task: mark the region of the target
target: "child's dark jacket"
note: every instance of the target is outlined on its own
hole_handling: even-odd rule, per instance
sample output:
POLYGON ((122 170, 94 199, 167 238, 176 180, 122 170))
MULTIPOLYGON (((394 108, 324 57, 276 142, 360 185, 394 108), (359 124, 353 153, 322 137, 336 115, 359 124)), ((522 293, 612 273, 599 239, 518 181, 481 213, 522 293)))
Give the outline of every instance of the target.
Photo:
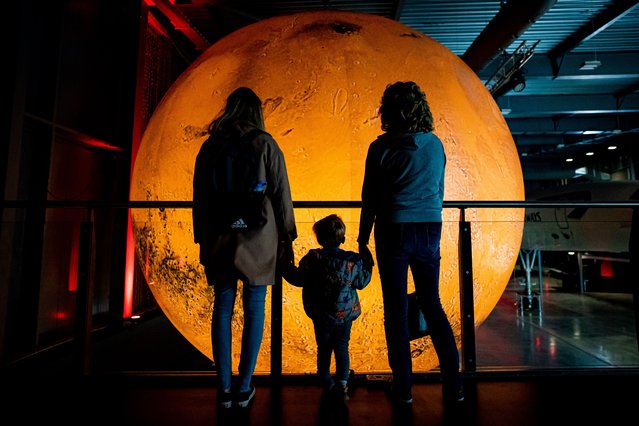
POLYGON ((360 290, 366 287, 370 282, 372 273, 372 265, 366 263, 358 253, 337 248, 312 249, 301 259, 297 268, 293 264, 284 270, 284 278, 293 285, 303 288, 302 296, 305 313, 314 321, 322 321, 327 324, 338 325, 358 318, 362 312, 356 289, 360 290))

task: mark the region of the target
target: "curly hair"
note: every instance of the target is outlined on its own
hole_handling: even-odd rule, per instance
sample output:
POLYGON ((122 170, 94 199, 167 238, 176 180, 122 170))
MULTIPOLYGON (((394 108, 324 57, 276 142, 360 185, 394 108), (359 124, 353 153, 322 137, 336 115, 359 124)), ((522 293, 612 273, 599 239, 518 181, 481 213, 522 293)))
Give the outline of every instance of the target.
POLYGON ((424 93, 418 85, 412 81, 405 82, 396 82, 387 86, 382 96, 380 110, 382 126, 382 130, 386 132, 397 133, 429 132, 433 130, 433 121, 432 114, 424 93))

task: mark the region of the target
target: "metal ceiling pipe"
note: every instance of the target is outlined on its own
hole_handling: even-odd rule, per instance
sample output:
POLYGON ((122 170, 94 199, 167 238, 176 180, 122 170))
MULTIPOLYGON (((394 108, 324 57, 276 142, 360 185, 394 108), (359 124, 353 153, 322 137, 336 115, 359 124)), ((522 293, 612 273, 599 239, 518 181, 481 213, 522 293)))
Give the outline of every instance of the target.
POLYGON ((557 0, 510 0, 501 6, 500 10, 474 41, 461 58, 471 69, 477 73, 487 65, 500 53, 522 34, 537 20, 556 4, 557 0))

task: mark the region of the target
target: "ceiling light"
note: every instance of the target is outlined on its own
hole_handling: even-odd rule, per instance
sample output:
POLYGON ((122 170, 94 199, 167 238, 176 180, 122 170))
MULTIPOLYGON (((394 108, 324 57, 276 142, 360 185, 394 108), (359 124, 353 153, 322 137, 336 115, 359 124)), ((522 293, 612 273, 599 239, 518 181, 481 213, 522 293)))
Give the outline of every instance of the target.
POLYGON ((588 152, 584 155, 589 156, 593 156, 594 154, 594 152, 588 152))
POLYGON ((567 157, 566 162, 572 162, 573 160, 573 158, 568 158, 567 157))
POLYGON ((589 70, 587 71, 593 70, 597 68, 602 65, 601 61, 595 60, 591 60, 583 62, 579 69, 580 70, 584 71, 589 70))
POLYGON ((617 149, 617 147, 613 145, 612 146, 608 146, 608 150, 613 150, 617 149))

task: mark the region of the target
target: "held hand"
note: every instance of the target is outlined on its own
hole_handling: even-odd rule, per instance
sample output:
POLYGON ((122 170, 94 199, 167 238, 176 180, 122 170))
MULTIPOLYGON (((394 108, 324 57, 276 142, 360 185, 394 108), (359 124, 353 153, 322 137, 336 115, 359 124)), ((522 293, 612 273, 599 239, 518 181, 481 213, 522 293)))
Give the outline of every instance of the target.
POLYGON ((374 260, 372 254, 370 250, 366 244, 359 244, 359 252, 364 262, 368 263, 373 266, 375 265, 374 260))
POLYGON ((278 259, 281 264, 287 263, 294 263, 294 253, 293 248, 292 241, 280 241, 278 248, 278 259))

